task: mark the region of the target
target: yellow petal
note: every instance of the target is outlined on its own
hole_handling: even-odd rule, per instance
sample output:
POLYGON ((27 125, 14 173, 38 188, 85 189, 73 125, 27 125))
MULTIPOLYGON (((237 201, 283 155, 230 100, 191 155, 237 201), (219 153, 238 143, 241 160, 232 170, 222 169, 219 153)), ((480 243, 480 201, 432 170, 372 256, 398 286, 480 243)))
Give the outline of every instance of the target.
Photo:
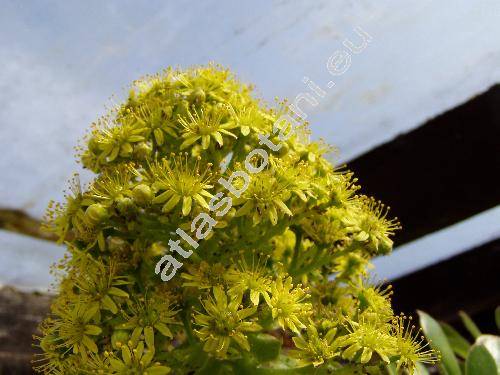
POLYGON ((184 216, 186 216, 190 213, 192 205, 192 197, 190 196, 184 196, 183 199, 182 212, 184 216))
POLYGON ((177 204, 180 200, 181 197, 178 195, 173 195, 165 205, 163 206, 162 211, 166 213, 167 212, 171 211, 177 204))

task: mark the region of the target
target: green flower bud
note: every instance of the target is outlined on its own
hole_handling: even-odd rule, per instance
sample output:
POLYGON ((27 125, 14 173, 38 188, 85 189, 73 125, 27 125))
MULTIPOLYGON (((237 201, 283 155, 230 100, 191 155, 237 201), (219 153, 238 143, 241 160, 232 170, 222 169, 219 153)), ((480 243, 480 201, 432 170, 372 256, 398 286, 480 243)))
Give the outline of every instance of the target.
POLYGON ((108 218, 109 214, 107 208, 101 204, 97 203, 91 205, 86 209, 85 214, 88 219, 93 223, 98 223, 108 218))
POLYGON ((130 336, 128 331, 124 330, 115 330, 112 335, 111 337, 111 341, 113 349, 120 349, 122 345, 127 343, 129 339, 130 336))
POLYGON ((140 184, 135 187, 132 192, 134 202, 141 206, 144 206, 150 203, 152 198, 152 193, 151 189, 148 185, 142 184, 140 184))
MULTIPOLYGON (((279 156, 282 157, 286 155, 288 153, 290 148, 286 142, 281 143, 282 146, 278 152, 279 156)), ((276 140, 276 144, 278 141, 279 140, 276 140)))
POLYGON ((168 250, 167 249, 161 242, 155 242, 148 248, 147 253, 150 257, 161 256, 167 253, 168 250))
POLYGON ((126 250, 129 246, 128 242, 123 239, 119 237, 112 236, 107 238, 107 243, 108 247, 111 252, 117 252, 121 251, 126 250))
POLYGON ((116 201, 118 211, 123 215, 129 215, 134 213, 138 210, 132 199, 127 197, 121 197, 123 198, 118 198, 116 201))
POLYGON ((90 151, 93 153, 98 153, 99 151, 99 145, 95 137, 91 137, 87 143, 89 151, 90 151))
POLYGON ((140 142, 135 145, 134 150, 135 155, 138 159, 143 160, 147 159, 151 154, 152 150, 151 146, 150 146, 145 142, 140 142))
POLYGON ((197 104, 201 104, 205 102, 206 98, 206 95, 203 89, 199 88, 196 88, 189 96, 189 101, 197 104))
POLYGON ((379 253, 383 254, 387 254, 391 252, 393 247, 393 241, 389 238, 384 236, 384 237, 381 238, 378 245, 378 249, 379 253))
POLYGON ((174 112, 174 116, 177 120, 180 118, 186 117, 189 111, 189 104, 187 101, 183 100, 175 106, 174 112))
POLYGON ((132 154, 133 150, 133 148, 131 144, 129 143, 124 143, 121 147, 120 152, 120 156, 123 157, 128 157, 132 154))

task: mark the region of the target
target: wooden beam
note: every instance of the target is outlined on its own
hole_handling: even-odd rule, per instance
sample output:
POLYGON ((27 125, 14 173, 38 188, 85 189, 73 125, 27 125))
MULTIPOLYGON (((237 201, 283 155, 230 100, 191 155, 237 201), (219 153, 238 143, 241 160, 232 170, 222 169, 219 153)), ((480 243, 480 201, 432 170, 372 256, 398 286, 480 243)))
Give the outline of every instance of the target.
POLYGON ((392 141, 382 145, 347 163, 348 167, 359 177, 363 192, 376 197, 392 207, 392 213, 400 218, 403 228, 395 239, 396 244, 401 244, 460 221, 470 216, 500 204, 500 190, 497 185, 497 180, 500 175, 500 85, 496 85, 486 92, 455 108, 435 118, 413 131, 399 136, 392 141))
POLYGON ((414 315, 416 309, 424 310, 437 318, 458 326, 459 317, 456 312, 463 310, 470 314, 486 332, 496 332, 493 311, 500 303, 500 239, 498 239, 447 260, 391 282, 394 288, 393 305, 395 311, 414 315))

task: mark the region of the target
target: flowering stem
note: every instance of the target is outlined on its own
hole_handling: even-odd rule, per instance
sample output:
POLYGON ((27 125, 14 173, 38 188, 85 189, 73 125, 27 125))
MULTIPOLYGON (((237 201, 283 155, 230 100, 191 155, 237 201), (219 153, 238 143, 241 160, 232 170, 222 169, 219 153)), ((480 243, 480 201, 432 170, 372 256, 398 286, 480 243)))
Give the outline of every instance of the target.
POLYGON ((240 137, 236 140, 232 154, 231 159, 228 164, 226 168, 227 170, 231 171, 236 161, 237 157, 237 155, 241 153, 242 148, 243 144, 241 141, 242 138, 240 137))
POLYGON ((196 343, 196 340, 193 334, 193 332, 191 324, 189 317, 191 313, 191 305, 187 304, 183 310, 181 315, 181 319, 184 327, 185 329, 186 335, 189 343, 192 344, 196 343))
POLYGON ((293 256, 289 267, 289 273, 292 274, 294 273, 297 263, 299 255, 300 248, 301 246, 303 233, 301 229, 297 227, 294 226, 290 228, 294 231, 296 239, 295 243, 293 256))

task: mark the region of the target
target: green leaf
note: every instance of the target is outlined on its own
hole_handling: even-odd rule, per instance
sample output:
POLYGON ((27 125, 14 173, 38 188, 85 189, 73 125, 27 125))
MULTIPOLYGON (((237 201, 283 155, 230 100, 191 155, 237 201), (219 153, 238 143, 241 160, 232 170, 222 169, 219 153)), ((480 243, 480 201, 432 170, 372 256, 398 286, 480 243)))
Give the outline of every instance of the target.
POLYGON ((465 359, 471 346, 472 345, 453 328, 453 327, 446 323, 440 323, 443 330, 454 352, 462 358, 465 359))
POLYGON ((416 364, 416 368, 415 375, 429 375, 429 373, 427 369, 422 363, 418 362, 416 364))
POLYGON ((387 365, 386 364, 386 369, 388 374, 391 375, 397 375, 396 363, 391 363, 387 365))
POLYGON ((249 340, 251 347, 251 351, 254 356, 261 362, 265 362, 270 361, 278 357, 281 351, 282 342, 272 335, 266 334, 261 333, 256 335, 249 335, 249 340))
POLYGON ((482 334, 476 325, 466 312, 460 310, 459 315, 464 325, 467 329, 474 339, 476 339, 482 334))
POLYGON ((500 338, 499 336, 489 335, 482 335, 476 340, 476 344, 483 345, 489 352, 493 358, 496 364, 498 370, 499 368, 500 370, 500 338))
POLYGON ((115 287, 111 287, 108 291, 109 294, 121 297, 128 298, 129 298, 129 294, 124 291, 120 289, 115 287))
POLYGON ((213 358, 208 358, 206 362, 203 367, 198 370, 197 373, 199 375, 212 375, 225 374, 224 370, 228 370, 226 366, 228 365, 224 365, 222 361, 217 360, 213 358))
POLYGON ((475 343, 470 350, 465 363, 465 375, 494 375, 498 374, 497 367, 493 358, 485 346, 476 344, 475 343))
POLYGON ((265 367, 261 366, 252 373, 252 375, 288 375, 311 374, 315 373, 313 366, 298 367, 297 362, 293 359, 289 357, 284 355, 280 355, 277 359, 271 362, 265 367))
POLYGON ((418 311, 420 319, 420 324, 427 338, 429 339, 431 347, 440 351, 442 358, 441 365, 445 372, 445 374, 452 375, 461 375, 461 371, 456 358, 446 336, 438 322, 436 321, 430 316, 424 312, 418 311))
POLYGON ((153 327, 149 326, 148 326, 144 328, 144 334, 147 346, 150 350, 154 350, 155 346, 154 345, 154 331, 153 327))
POLYGON ((118 309, 116 305, 109 295, 105 295, 102 299, 102 304, 104 308, 110 311, 114 314, 118 313, 118 309))
POLYGON ((147 373, 149 375, 165 375, 170 373, 170 368, 165 366, 156 366, 148 368, 147 373))
POLYGON ((95 325, 87 325, 86 324, 84 333, 88 335, 97 335, 101 334, 102 330, 101 328, 95 325))

